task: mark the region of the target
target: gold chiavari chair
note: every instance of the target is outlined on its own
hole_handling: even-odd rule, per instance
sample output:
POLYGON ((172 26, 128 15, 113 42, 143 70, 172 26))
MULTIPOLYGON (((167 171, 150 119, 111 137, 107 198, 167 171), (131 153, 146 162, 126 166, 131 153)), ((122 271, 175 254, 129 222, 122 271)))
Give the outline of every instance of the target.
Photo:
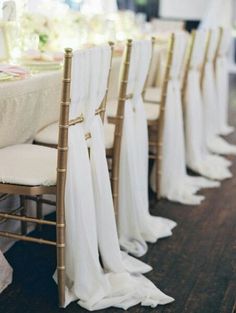
MULTIPOLYGON (((118 106, 116 102, 108 104, 107 111, 109 123, 115 124, 115 139, 112 148, 107 149, 107 157, 112 162, 111 171, 111 175, 114 206, 117 213, 118 208, 119 178, 119 167, 120 157, 121 141, 123 122, 124 109, 125 101, 133 96, 128 94, 127 93, 127 85, 129 73, 129 67, 132 48, 132 40, 128 40, 126 47, 123 69, 121 77, 118 106), (117 110, 115 115, 113 110, 117 110)), ((150 153, 149 158, 155 160, 157 165, 156 168, 156 186, 158 196, 159 194, 159 185, 161 172, 157 169, 161 168, 161 157, 162 137, 164 117, 164 111, 167 87, 172 59, 174 44, 174 36, 172 34, 168 51, 167 63, 164 80, 161 89, 161 101, 145 102, 145 108, 149 131, 149 143, 150 153)), ((146 94, 148 77, 147 77, 143 92, 143 97, 146 94)), ((152 41, 152 50, 154 54, 154 47, 156 43, 156 40, 153 36, 152 41)), ((149 66, 152 67, 152 61, 149 66)), ((107 133, 110 136, 111 131, 107 133)))
MULTIPOLYGON (((65 207, 64 203, 65 195, 65 186, 67 167, 68 135, 68 127, 75 124, 69 121, 70 95, 71 73, 72 53, 72 49, 66 49, 65 53, 64 70, 62 93, 59 124, 58 145, 57 150, 50 148, 37 145, 23 144, 0 149, 1 168, 0 177, 1 177, 0 192, 13 195, 19 195, 21 198, 21 205, 17 211, 6 213, 0 213, 1 220, 14 220, 22 222, 22 233, 18 234, 9 232, 0 231, 0 236, 20 240, 46 245, 55 246, 57 250, 57 276, 59 300, 60 307, 63 307, 65 302, 65 207), (56 194, 56 221, 50 221, 42 218, 27 216, 24 204, 24 200, 26 196, 41 196, 45 194, 56 194), (56 240, 53 241, 26 235, 27 229, 27 223, 34 223, 40 225, 47 225, 56 227, 56 240)), ((79 123, 84 120, 81 118, 75 122, 79 123)))

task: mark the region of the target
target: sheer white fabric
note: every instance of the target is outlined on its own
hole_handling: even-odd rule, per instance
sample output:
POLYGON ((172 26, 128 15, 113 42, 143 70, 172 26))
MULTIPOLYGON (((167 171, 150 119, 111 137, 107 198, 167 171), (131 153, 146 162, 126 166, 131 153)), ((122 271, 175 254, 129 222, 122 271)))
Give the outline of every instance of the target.
POLYGON ((1 251, 0 252, 0 294, 10 283, 11 285, 12 279, 13 271, 11 267, 5 258, 1 251))
POLYGON ((220 119, 218 112, 220 112, 220 103, 218 98, 214 68, 214 58, 216 51, 219 38, 219 31, 218 29, 212 30, 211 35, 207 58, 204 75, 203 86, 203 91, 204 111, 206 127, 206 136, 207 146, 210 151, 217 154, 236 154, 236 146, 230 144, 224 139, 219 136, 220 132, 221 134, 220 124, 221 126, 220 119))
MULTIPOLYGON (((204 197, 196 194, 195 193, 202 188, 209 188, 218 186, 218 182, 214 182, 201 177, 194 177, 187 175, 186 169, 185 148, 184 128, 181 98, 181 86, 180 77, 188 39, 186 33, 182 32, 175 33, 175 41, 173 55, 173 59, 170 72, 170 78, 168 82, 166 103, 165 104, 164 126, 163 133, 163 145, 161 170, 160 195, 170 200, 186 204, 193 205, 200 204, 204 197)), ((155 173, 153 170, 152 175, 152 185, 155 189, 154 178, 155 173)))
POLYGON ((216 62, 216 79, 217 95, 219 103, 219 120, 220 134, 227 135, 233 132, 234 128, 228 125, 228 115, 229 93, 229 69, 228 71, 229 58, 228 56, 231 44, 232 38, 230 29, 223 29, 222 39, 220 44, 219 51, 216 62))
POLYGON ((148 132, 147 123, 144 105, 142 97, 142 92, 148 71, 151 54, 151 41, 133 41, 130 64, 130 68, 127 94, 133 94, 133 98, 126 101, 125 106, 123 131, 122 135, 121 152, 120 172, 119 195, 118 221, 119 239, 122 248, 131 253, 137 256, 143 256, 147 251, 147 246, 146 242, 155 242, 160 238, 168 237, 172 234, 171 230, 176 226, 175 222, 165 218, 151 216, 149 212, 148 191, 148 132))
POLYGON ((200 67, 204 59, 206 40, 207 33, 203 30, 200 30, 196 32, 194 45, 188 73, 187 84, 185 98, 185 118, 186 140, 186 158, 188 167, 198 173, 206 177, 213 179, 222 180, 231 177, 232 175, 228 169, 230 162, 219 156, 214 155, 209 152, 206 146, 204 136, 205 136, 204 109, 200 86, 200 75, 201 77, 200 67))
POLYGON ((200 28, 212 28, 220 26, 227 27, 231 27, 232 23, 232 18, 233 18, 232 14, 233 10, 232 5, 232 0, 210 0, 209 3, 205 16, 204 16, 200 25, 200 28))
POLYGON ((76 51, 73 58, 72 69, 71 103, 70 118, 75 118, 83 112, 85 119, 85 123, 78 124, 69 128, 68 172, 67 173, 65 206, 66 204, 66 274, 67 278, 66 305, 73 301, 78 299, 81 306, 89 310, 98 310, 113 306, 126 309, 139 303, 153 307, 173 301, 173 298, 167 296, 154 286, 150 281, 140 274, 148 272, 151 267, 125 254, 120 252, 113 207, 108 170, 106 160, 102 125, 100 117, 94 114, 104 96, 105 92, 111 52, 109 46, 102 46, 83 51, 76 51), (91 133, 90 145, 90 159, 88 153, 85 136, 87 132, 91 133), (101 258, 101 264, 99 260, 99 251, 101 258))

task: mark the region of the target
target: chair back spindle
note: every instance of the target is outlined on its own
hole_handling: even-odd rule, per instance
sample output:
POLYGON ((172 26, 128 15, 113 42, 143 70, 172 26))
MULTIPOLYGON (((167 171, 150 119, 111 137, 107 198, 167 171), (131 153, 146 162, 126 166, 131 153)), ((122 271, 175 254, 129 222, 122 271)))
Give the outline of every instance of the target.
POLYGON ((160 198, 160 189, 161 179, 162 171, 161 173, 162 161, 162 157, 163 139, 164 123, 165 109, 165 105, 167 96, 167 92, 168 84, 170 77, 171 68, 173 60, 173 56, 175 41, 175 35, 171 33, 169 44, 167 60, 165 73, 163 82, 161 95, 160 112, 160 117, 159 117, 157 129, 158 129, 157 140, 157 150, 156 171, 156 187, 157 197, 160 198))
POLYGON ((130 39, 126 42, 126 47, 124 59, 122 71, 121 78, 119 94, 118 105, 116 117, 117 120, 115 128, 115 133, 113 153, 113 162, 111 179, 114 207, 116 214, 118 209, 118 199, 119 187, 118 183, 119 179, 120 160, 121 142, 124 114, 124 108, 125 102, 127 98, 127 91, 129 72, 130 63, 132 47, 132 40, 130 39))
POLYGON ((57 231, 56 230, 57 242, 57 271, 58 281, 59 303, 59 307, 64 307, 65 299, 65 191, 66 175, 67 163, 68 141, 69 116, 70 98, 71 74, 72 56, 72 49, 65 49, 64 69, 64 73, 62 91, 62 97, 60 114, 59 125, 58 150, 57 173, 57 217, 56 225, 57 231))

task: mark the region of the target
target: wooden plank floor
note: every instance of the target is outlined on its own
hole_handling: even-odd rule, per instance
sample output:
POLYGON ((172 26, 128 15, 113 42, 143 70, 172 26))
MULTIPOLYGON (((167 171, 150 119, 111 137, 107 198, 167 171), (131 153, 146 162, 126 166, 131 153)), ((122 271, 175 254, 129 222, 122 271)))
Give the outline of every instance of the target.
MULTIPOLYGON (((142 259, 153 266, 154 270, 147 276, 165 292, 174 297, 176 301, 169 305, 153 309, 137 306, 128 311, 132 313, 156 312, 163 313, 236 313, 236 158, 230 157, 233 162, 232 170, 235 175, 233 179, 223 182, 220 189, 211 189, 200 192, 207 197, 201 206, 194 207, 181 205, 162 200, 157 203, 152 197, 151 204, 152 214, 168 217, 178 222, 178 226, 175 230, 173 237, 160 241, 154 245, 150 245, 148 254, 142 259)), ((14 268, 14 282, 0 297, 0 313, 54 313, 63 312, 67 313, 86 312, 75 303, 71 304, 66 310, 57 309, 57 302, 56 286, 51 278, 55 267, 55 257, 53 248, 42 246, 37 246, 27 243, 17 243, 7 254, 7 258, 14 268)), ((231 124, 236 125, 236 91, 231 91, 231 124)), ((236 133, 227 138, 236 145, 236 133)), ((106 312, 121 312, 120 309, 107 309, 106 312)), ((49 238, 53 236, 52 232, 46 231, 49 238)))

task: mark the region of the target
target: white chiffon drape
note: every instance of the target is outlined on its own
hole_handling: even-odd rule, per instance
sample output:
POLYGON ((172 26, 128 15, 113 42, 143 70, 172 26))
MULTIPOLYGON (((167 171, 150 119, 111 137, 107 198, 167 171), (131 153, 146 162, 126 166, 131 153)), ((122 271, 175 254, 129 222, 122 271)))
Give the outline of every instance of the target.
MULTIPOLYGON (((200 195, 196 195, 196 192, 202 188, 210 188, 218 186, 218 182, 214 182, 202 177, 193 177, 188 175, 186 169, 185 142, 183 116, 181 96, 181 74, 188 38, 186 33, 182 32, 177 32, 175 35, 175 39, 173 57, 167 89, 167 93, 164 118, 163 140, 162 159, 161 170, 160 195, 172 201, 183 203, 183 204, 194 205, 200 204, 204 197, 200 195)), ((155 173, 153 169, 152 174, 152 184, 154 191, 155 183, 154 177, 155 173)))
POLYGON ((228 135, 234 131, 234 127, 228 126, 228 117, 229 95, 229 52, 231 44, 232 38, 230 29, 224 28, 222 31, 222 38, 217 57, 216 62, 215 75, 216 73, 216 81, 217 95, 219 103, 219 119, 220 135, 228 135))
POLYGON ((124 120, 122 136, 120 166, 119 200, 118 217, 118 228, 120 244, 122 248, 136 256, 143 256, 147 251, 147 242, 155 243, 159 238, 169 237, 172 233, 172 229, 176 226, 176 223, 166 218, 151 216, 149 212, 148 189, 148 128, 142 96, 142 92, 148 71, 151 55, 151 41, 134 41, 132 47, 127 94, 133 94, 132 99, 126 101, 125 105, 124 120))
MULTIPOLYGON (((221 128, 220 115, 221 107, 220 109, 221 104, 219 100, 216 85, 216 79, 214 67, 214 58, 216 53, 217 45, 219 38, 219 31, 220 30, 216 29, 211 31, 210 43, 207 56, 207 60, 205 68, 203 84, 203 93, 204 111, 206 130, 206 140, 208 149, 212 152, 218 154, 236 154, 236 146, 228 143, 227 141, 219 136, 222 130, 221 128)), ((224 86, 222 87, 219 86, 219 88, 224 88, 224 86)))
MULTIPOLYGON (((189 67, 185 97, 185 101, 184 105, 185 109, 185 122, 186 144, 186 158, 188 167, 197 173, 211 179, 222 180, 233 176, 232 175, 227 167, 232 163, 222 157, 210 153, 207 148, 205 142, 205 130, 206 126, 204 122, 204 107, 201 93, 200 80, 201 74, 200 67, 203 62, 205 52, 204 48, 206 44, 207 32, 203 30, 198 30, 195 35, 195 39, 189 67)), ((226 124, 221 123, 226 128, 226 124)), ((224 114, 224 122, 226 118, 224 114)), ((223 102, 222 106, 226 104, 223 102)))
POLYGON ((140 274, 150 271, 151 267, 135 259, 120 251, 116 227, 108 170, 106 160, 103 133, 103 127, 99 115, 95 115, 95 111, 99 106, 105 94, 111 52, 109 46, 103 46, 81 51, 76 51, 73 58, 72 69, 71 103, 70 118, 75 118, 83 113, 86 122, 69 127, 68 167, 66 186, 66 196, 65 200, 66 210, 66 305, 73 301, 78 299, 81 306, 89 310, 98 310, 113 306, 126 309, 139 303, 154 307, 160 304, 165 304, 173 301, 173 298, 167 296, 158 289, 146 278, 140 274), (91 139, 86 143, 85 136, 86 132, 91 134, 91 139), (90 157, 88 156, 88 143, 90 147, 90 157), (99 255, 101 259, 100 264, 99 255))
POLYGON ((0 294, 6 287, 11 284, 12 280, 13 271, 11 267, 5 258, 1 251, 0 252, 0 294))
POLYGON ((233 1, 231 0, 210 0, 209 3, 201 22, 199 28, 207 29, 219 27, 217 26, 230 27, 232 26, 233 14, 233 1))

